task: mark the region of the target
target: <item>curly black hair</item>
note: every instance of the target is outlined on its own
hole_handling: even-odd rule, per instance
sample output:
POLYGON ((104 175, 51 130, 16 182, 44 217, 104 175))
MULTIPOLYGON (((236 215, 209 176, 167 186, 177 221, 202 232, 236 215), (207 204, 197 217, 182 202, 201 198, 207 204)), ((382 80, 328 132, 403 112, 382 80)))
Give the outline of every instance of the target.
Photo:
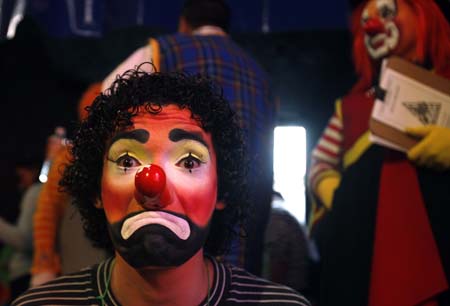
POLYGON ((186 108, 190 110, 193 118, 199 121, 203 129, 211 134, 217 158, 218 198, 226 204, 225 210, 215 210, 211 223, 209 235, 205 245, 205 251, 213 256, 222 255, 229 249, 230 243, 243 223, 247 211, 246 176, 246 159, 242 135, 236 115, 222 95, 222 91, 209 79, 198 75, 189 75, 182 73, 148 73, 141 70, 139 67, 127 71, 116 79, 109 89, 99 95, 87 109, 89 113, 88 117, 82 121, 75 135, 71 149, 72 160, 66 167, 60 183, 62 190, 73 196, 73 204, 77 206, 83 218, 86 235, 92 240, 95 246, 112 250, 112 244, 109 237, 105 213, 94 206, 96 202, 101 200, 101 181, 103 165, 108 142, 115 133, 132 126, 132 118, 143 108, 150 113, 156 114, 160 112, 163 106, 170 104, 178 105, 182 109, 186 108))

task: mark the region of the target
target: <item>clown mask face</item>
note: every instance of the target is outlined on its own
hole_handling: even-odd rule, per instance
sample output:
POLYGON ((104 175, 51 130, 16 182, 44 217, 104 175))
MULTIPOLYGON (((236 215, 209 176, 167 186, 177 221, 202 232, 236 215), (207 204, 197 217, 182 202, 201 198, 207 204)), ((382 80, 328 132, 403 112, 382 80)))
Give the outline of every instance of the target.
POLYGON ((416 40, 416 36, 414 24, 416 19, 413 9, 403 0, 369 0, 364 9, 361 17, 361 21, 364 33, 364 40, 367 51, 372 59, 378 60, 390 55, 397 55, 408 59, 413 60, 415 54, 416 40))
MULTIPOLYGON (((187 109, 181 110, 175 105, 164 106, 160 113, 155 115, 143 111, 133 119, 133 128, 116 134, 111 141, 105 157, 101 184, 103 208, 107 217, 114 246, 120 255, 134 268, 151 267, 178 266, 185 262, 201 249, 207 237, 209 222, 217 203, 217 187, 216 158, 211 135, 205 132, 187 109), (142 193, 142 182, 136 182, 136 172, 148 169, 148 165, 154 165, 159 175, 163 174, 164 180, 158 182, 151 196, 142 193)), ((150 179, 149 184, 154 184, 150 179)))

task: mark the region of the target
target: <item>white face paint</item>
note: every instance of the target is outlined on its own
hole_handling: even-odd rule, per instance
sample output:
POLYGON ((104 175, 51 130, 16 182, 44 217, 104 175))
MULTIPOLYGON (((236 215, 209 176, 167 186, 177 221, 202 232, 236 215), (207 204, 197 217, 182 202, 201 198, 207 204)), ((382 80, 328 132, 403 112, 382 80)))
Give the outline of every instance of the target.
POLYGON ((368 22, 372 22, 374 21, 380 24, 379 29, 373 33, 366 33, 364 36, 365 45, 369 54, 373 59, 377 60, 386 56, 398 45, 400 33, 398 28, 394 21, 397 11, 395 0, 373 0, 368 2, 362 14, 361 21, 363 27, 365 27, 368 22))

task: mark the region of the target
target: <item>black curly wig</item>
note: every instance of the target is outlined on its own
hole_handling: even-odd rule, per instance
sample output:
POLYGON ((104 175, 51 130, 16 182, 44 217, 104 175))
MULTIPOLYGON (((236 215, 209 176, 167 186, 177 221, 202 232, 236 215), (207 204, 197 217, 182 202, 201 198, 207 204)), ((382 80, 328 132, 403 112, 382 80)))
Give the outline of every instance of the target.
POLYGON ((222 91, 207 78, 197 75, 189 75, 182 73, 146 73, 139 68, 148 62, 134 69, 129 70, 117 78, 108 90, 96 97, 91 106, 87 108, 89 115, 81 124, 73 139, 72 160, 66 167, 60 183, 61 189, 71 195, 84 220, 84 227, 86 234, 96 246, 112 250, 112 244, 108 234, 106 217, 104 211, 94 206, 97 201, 101 201, 101 181, 103 165, 108 141, 116 132, 132 127, 132 118, 137 115, 139 108, 154 114, 159 113, 164 105, 173 104, 190 110, 193 118, 199 121, 203 129, 211 134, 217 158, 218 198, 226 204, 225 210, 215 211, 211 222, 209 235, 205 245, 205 251, 213 256, 222 255, 228 250, 231 241, 244 221, 248 205, 246 191, 246 159, 242 136, 237 117, 223 97, 222 91))

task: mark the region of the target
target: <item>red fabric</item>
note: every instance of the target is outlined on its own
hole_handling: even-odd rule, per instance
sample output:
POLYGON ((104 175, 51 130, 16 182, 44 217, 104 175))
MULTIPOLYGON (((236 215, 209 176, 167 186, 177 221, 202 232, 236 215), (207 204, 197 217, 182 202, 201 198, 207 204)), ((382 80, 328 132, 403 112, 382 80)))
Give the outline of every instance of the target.
POLYGON ((389 305, 402 306, 425 305, 429 306, 437 304, 433 297, 448 288, 448 284, 443 269, 438 251, 427 215, 415 170, 409 162, 403 158, 391 158, 385 161, 382 169, 376 221, 374 250, 372 262, 372 269, 369 296, 369 306, 385 306, 389 305))
POLYGON ((344 139, 343 140, 343 151, 345 152, 349 150, 354 144, 368 129, 368 125, 374 101, 374 98, 365 93, 356 93, 345 96, 342 102, 343 130, 344 139))

